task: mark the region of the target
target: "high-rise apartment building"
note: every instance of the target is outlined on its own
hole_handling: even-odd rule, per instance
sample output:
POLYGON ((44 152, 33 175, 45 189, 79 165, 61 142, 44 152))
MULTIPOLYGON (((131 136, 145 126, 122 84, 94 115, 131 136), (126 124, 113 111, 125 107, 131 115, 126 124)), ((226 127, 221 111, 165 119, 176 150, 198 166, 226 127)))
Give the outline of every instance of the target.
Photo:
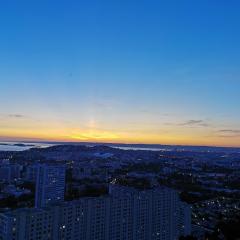
POLYGON ((54 165, 40 164, 37 168, 36 186, 35 205, 36 208, 39 208, 47 206, 48 204, 61 202, 64 201, 65 178, 65 167, 61 165, 54 165))
POLYGON ((176 191, 163 187, 144 191, 140 191, 131 188, 114 185, 110 187, 109 195, 100 197, 90 198, 82 198, 78 200, 62 203, 44 208, 26 209, 20 209, 6 213, 0 214, 0 240, 29 240, 33 239, 42 240, 59 240, 63 239, 72 240, 176 240, 182 235, 186 236, 191 233, 191 214, 190 207, 181 201, 176 191))
POLYGON ((26 167, 26 168, 24 177, 26 181, 28 181, 34 183, 36 182, 38 169, 38 164, 33 164, 26 167))
POLYGON ((0 167, 0 181, 8 182, 9 183, 14 181, 20 178, 21 168, 21 166, 17 164, 1 164, 0 167))

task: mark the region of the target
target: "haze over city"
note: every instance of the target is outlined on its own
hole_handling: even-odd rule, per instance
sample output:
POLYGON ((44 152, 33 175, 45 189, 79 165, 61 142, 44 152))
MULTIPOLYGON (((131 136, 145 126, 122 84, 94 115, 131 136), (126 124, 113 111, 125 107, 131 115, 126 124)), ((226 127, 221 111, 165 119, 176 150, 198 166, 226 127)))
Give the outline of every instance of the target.
POLYGON ((1 3, 0 14, 1 37, 0 42, 0 141, 7 141, 68 141, 167 144, 226 146, 240 146, 240 112, 239 108, 240 70, 239 26, 240 22, 239 9, 240 5, 238 1, 202 1, 186 1, 41 1, 37 2, 23 1, 6 1, 1 3))

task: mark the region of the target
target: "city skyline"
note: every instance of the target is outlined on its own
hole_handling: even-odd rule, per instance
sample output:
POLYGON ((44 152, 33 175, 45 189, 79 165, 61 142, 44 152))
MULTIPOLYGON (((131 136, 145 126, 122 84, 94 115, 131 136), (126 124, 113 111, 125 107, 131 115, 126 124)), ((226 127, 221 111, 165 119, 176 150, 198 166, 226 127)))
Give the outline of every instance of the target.
POLYGON ((100 1, 83 2, 71 1, 31 3, 14 1, 2 3, 0 11, 1 36, 0 43, 0 141, 40 140, 45 141, 67 141, 133 143, 226 146, 240 147, 240 98, 239 93, 240 85, 239 76, 240 50, 239 46, 240 34, 238 30, 240 19, 238 11, 240 4, 236 1, 208 1, 194 2, 186 0, 165 2, 161 1, 128 1, 124 2, 100 1))

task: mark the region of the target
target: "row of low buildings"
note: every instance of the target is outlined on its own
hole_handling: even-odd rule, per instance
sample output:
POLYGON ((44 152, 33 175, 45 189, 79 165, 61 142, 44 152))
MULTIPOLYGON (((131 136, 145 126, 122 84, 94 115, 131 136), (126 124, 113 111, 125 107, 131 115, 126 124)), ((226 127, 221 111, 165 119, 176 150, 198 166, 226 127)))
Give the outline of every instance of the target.
POLYGON ((177 192, 168 188, 163 187, 141 191, 132 188, 115 185, 109 185, 109 194, 104 196, 92 198, 81 198, 77 200, 66 202, 64 200, 65 174, 65 167, 52 165, 41 165, 37 166, 35 208, 27 208, 4 212, 0 214, 0 240, 62 240, 131 240, 144 240, 153 239, 172 240, 177 239, 182 235, 189 235, 191 232, 191 211, 189 206, 182 202, 180 200, 177 192))

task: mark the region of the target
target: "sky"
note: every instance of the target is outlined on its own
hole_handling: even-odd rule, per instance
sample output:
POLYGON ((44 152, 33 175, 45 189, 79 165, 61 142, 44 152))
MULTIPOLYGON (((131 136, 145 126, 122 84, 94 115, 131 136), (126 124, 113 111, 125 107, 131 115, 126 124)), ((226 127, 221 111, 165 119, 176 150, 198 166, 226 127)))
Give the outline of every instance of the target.
POLYGON ((75 0, 28 1, 27 0, 0 1, 0 141, 40 140, 59 141, 79 141, 166 144, 229 146, 240 146, 240 17, 239 12, 240 4, 239 0, 140 0, 136 1, 130 0, 115 1, 109 0, 91 0, 87 1, 75 0))

